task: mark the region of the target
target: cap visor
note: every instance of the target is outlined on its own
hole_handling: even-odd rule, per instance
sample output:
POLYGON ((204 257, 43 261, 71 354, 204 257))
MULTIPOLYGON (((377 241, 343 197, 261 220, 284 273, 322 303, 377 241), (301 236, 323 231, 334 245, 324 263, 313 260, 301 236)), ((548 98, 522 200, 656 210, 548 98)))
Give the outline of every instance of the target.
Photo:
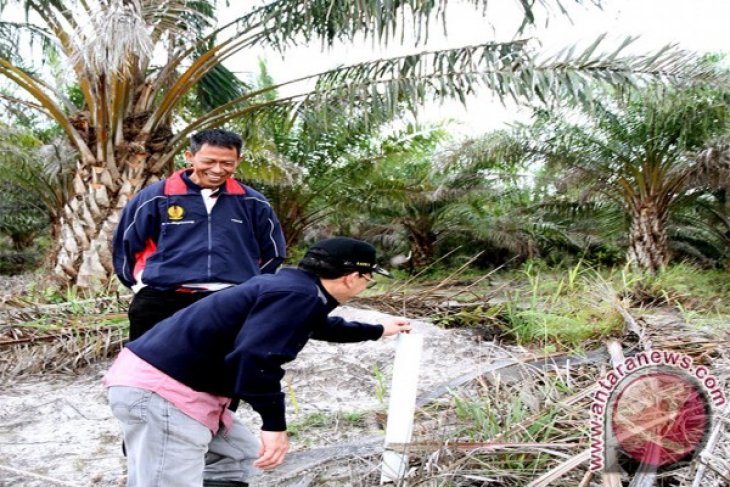
POLYGON ((372 268, 372 272, 376 273, 389 278, 393 278, 392 274, 383 268, 377 265, 376 265, 372 268))

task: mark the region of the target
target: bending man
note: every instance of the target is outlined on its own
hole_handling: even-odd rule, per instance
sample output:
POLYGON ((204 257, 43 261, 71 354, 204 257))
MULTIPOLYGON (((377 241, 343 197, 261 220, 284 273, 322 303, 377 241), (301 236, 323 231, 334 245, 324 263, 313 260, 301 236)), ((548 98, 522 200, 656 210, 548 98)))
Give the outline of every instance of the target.
POLYGON ((280 382, 284 374, 282 365, 294 359, 310 338, 335 342, 353 342, 378 339, 411 329, 407 320, 400 318, 387 319, 376 326, 327 316, 334 308, 365 290, 374 273, 388 274, 376 265, 375 249, 365 242, 343 237, 336 237, 319 242, 310 248, 296 269, 282 269, 277 274, 257 276, 238 286, 213 294, 158 324, 139 339, 128 344, 105 377, 113 413, 121 422, 128 454, 128 487, 161 486, 240 485, 260 469, 272 468, 282 463, 288 448, 284 400, 280 382), (231 399, 247 401, 262 418, 261 445, 227 409, 231 399))

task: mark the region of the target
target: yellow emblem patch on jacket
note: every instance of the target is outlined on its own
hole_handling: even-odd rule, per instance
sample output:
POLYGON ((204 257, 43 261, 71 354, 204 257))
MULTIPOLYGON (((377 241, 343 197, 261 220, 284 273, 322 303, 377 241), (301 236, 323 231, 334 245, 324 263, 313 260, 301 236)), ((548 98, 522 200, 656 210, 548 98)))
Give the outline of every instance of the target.
POLYGON ((183 218, 184 214, 184 210, 181 206, 175 205, 169 207, 167 212, 170 219, 171 220, 179 220, 183 218))

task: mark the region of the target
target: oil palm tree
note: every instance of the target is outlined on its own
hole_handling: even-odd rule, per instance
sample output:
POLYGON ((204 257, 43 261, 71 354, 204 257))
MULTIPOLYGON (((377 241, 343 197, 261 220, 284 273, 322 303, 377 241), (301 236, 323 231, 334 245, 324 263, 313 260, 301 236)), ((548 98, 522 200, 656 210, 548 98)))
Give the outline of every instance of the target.
MULTIPOLYGON (((79 155, 71 195, 63 205, 56 233, 61 238, 54 272, 81 287, 108 280, 112 270, 109 242, 121 209, 136 191, 164 175, 192 132, 240 119, 252 125, 264 117, 291 113, 324 103, 340 104, 344 108, 369 104, 372 112, 387 113, 407 101, 414 105, 431 96, 463 98, 481 85, 503 97, 525 99, 567 97, 583 100, 590 97, 590 84, 597 80, 621 84, 645 77, 670 77, 686 72, 688 57, 680 52, 662 51, 650 56, 623 56, 621 49, 600 55, 596 44, 575 55, 574 50, 537 62, 530 40, 518 40, 401 56, 342 67, 280 84, 291 86, 296 94, 260 101, 260 92, 246 89, 221 63, 234 54, 256 47, 273 46, 285 52, 287 47, 301 42, 334 43, 363 37, 385 43, 402 38, 406 18, 411 19, 418 37, 426 37, 433 15, 442 15, 448 5, 447 0, 362 1, 354 2, 274 0, 245 12, 221 26, 214 27, 214 2, 201 0, 2 0, 0 6, 22 5, 39 25, 3 23, 0 32, 0 74, 24 92, 11 101, 43 113, 60 126, 79 155), (19 57, 12 41, 22 31, 44 40, 67 70, 64 74, 81 94, 76 104, 64 87, 19 57), (181 117, 181 106, 192 98, 200 105, 195 117, 181 117)), ((563 9, 560 0, 519 1, 524 13, 523 27, 535 23, 534 5, 563 9)), ((477 11, 489 13, 487 0, 469 2, 477 11)))
MULTIPOLYGON (((619 96, 587 113, 580 122, 568 122, 565 113, 550 114, 546 123, 539 123, 532 133, 535 152, 544 155, 550 162, 564 168, 557 178, 572 182, 573 187, 580 186, 580 200, 584 203, 594 201, 611 201, 623 208, 628 234, 628 258, 642 269, 654 273, 669 262, 671 255, 670 233, 677 237, 679 243, 689 217, 697 218, 701 196, 713 189, 725 190, 730 173, 726 159, 710 152, 709 145, 727 133, 730 126, 730 93, 724 90, 685 87, 676 89, 649 89, 630 94, 627 99, 619 96)), ((685 251, 690 240, 684 237, 685 251)))
MULTIPOLYGON (((515 140, 500 131, 483 139, 447 146, 445 129, 418 130, 414 127, 410 139, 402 150, 396 151, 374 164, 368 179, 368 187, 363 193, 370 195, 367 209, 372 233, 407 242, 411 266, 417 268, 430 264, 437 254, 439 243, 450 238, 469 240, 482 231, 483 221, 474 216, 486 207, 503 181, 513 177, 521 150, 515 140)), ((506 229, 491 227, 483 230, 493 236, 506 229)))
POLYGON ((447 159, 452 163, 457 163, 458 170, 476 176, 475 185, 445 208, 443 219, 449 223, 452 240, 462 243, 465 250, 473 254, 477 250, 483 252, 478 262, 496 264, 511 260, 521 261, 545 255, 546 249, 553 249, 557 246, 573 251, 578 250, 584 245, 580 234, 568 232, 560 223, 547 217, 540 205, 544 196, 534 182, 535 175, 528 170, 534 161, 527 145, 511 131, 496 131, 463 142, 453 147, 447 159))
POLYGON ((60 218, 59 210, 66 199, 70 186, 70 179, 74 166, 74 153, 70 151, 64 140, 53 140, 46 144, 34 136, 30 130, 22 130, 0 124, 0 184, 4 196, 0 209, 0 231, 11 237, 17 250, 22 250, 31 246, 36 235, 45 230, 60 218))

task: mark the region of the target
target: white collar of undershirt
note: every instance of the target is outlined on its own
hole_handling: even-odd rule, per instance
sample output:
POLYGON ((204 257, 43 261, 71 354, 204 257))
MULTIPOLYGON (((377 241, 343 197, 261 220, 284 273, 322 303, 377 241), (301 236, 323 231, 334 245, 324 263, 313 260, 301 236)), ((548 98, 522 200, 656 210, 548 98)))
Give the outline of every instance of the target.
POLYGON ((220 193, 220 188, 211 189, 209 188, 202 188, 201 191, 201 195, 204 201, 205 206, 208 213, 210 213, 213 207, 217 201, 220 193))

